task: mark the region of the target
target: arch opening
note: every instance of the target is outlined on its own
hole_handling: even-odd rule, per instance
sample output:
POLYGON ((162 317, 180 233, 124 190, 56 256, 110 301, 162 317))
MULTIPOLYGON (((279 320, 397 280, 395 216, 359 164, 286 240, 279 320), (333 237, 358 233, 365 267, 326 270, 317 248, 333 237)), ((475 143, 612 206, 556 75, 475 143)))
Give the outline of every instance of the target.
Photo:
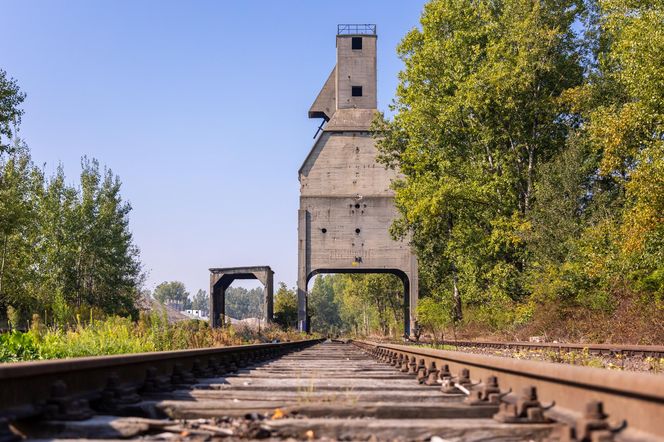
POLYGON ((399 336, 402 329, 405 336, 409 336, 411 319, 410 304, 410 281, 408 275, 400 269, 368 268, 345 269, 341 268, 314 269, 307 275, 305 285, 306 295, 307 329, 333 335, 350 333, 367 335, 376 334, 399 336), (384 278, 390 274, 395 278, 384 278))
POLYGON ((215 268, 210 269, 210 321, 212 327, 218 327, 222 326, 227 322, 226 305, 226 290, 237 280, 257 280, 264 286, 263 295, 263 310, 262 319, 266 322, 272 321, 273 315, 273 272, 269 266, 259 266, 257 267, 215 268))

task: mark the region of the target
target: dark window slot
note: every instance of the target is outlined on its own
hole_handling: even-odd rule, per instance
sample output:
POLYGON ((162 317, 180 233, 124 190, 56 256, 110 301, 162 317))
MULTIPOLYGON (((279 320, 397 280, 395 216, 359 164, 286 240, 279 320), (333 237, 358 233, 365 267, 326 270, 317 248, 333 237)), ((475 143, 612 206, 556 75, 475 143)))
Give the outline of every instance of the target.
POLYGON ((352 37, 352 49, 355 50, 361 50, 362 48, 362 37, 352 37))

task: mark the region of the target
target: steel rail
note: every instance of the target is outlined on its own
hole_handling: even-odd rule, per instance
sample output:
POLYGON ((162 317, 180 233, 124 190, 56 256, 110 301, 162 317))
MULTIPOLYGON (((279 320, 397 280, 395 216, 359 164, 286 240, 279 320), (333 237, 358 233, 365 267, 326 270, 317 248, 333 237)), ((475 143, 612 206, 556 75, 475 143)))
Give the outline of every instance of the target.
POLYGON ((511 397, 529 387, 536 387, 539 400, 546 402, 555 401, 555 406, 545 414, 567 423, 578 421, 587 410, 587 404, 599 400, 612 421, 626 421, 628 426, 624 435, 646 440, 648 436, 664 439, 664 376, 644 373, 624 372, 502 357, 433 349, 408 345, 384 344, 358 340, 351 343, 375 355, 383 355, 383 359, 415 358, 419 366, 429 366, 433 361, 439 369, 447 363, 452 374, 458 373, 463 369, 468 369, 472 380, 487 381, 488 376, 496 376, 501 390, 512 389, 511 397))
POLYGON ((443 340, 438 342, 428 341, 410 342, 409 345, 445 345, 459 347, 491 348, 495 349, 540 350, 550 350, 558 352, 583 351, 588 351, 591 355, 610 356, 614 356, 619 355, 664 358, 664 346, 646 345, 616 344, 589 344, 567 343, 548 343, 526 342, 511 341, 503 342, 498 341, 448 340, 443 340))
POLYGON ((139 392, 146 389, 146 384, 150 383, 151 388, 172 389, 172 385, 194 383, 197 376, 221 375, 253 363, 277 357, 289 352, 302 349, 321 341, 316 339, 279 343, 274 343, 169 351, 24 362, 0 364, 0 419, 12 420, 38 416, 56 407, 55 413, 76 413, 77 408, 87 409, 87 404, 81 405, 80 399, 91 401, 99 400, 104 394, 114 396, 139 392))

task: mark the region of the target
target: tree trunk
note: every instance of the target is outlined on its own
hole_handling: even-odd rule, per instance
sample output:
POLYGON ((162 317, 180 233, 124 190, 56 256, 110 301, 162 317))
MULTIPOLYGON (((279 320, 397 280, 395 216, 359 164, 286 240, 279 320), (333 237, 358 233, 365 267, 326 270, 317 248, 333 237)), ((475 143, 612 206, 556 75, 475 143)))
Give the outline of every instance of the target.
MULTIPOLYGON (((453 297, 455 306, 454 317, 455 322, 462 320, 463 316, 461 295, 458 286, 458 279, 456 266, 454 262, 451 262, 451 269, 453 281, 453 297)), ((451 212, 448 216, 448 234, 451 238, 453 226, 453 220, 451 212)))
POLYGON ((0 298, 3 294, 3 287, 4 271, 6 259, 7 249, 8 240, 8 236, 6 233, 4 236, 3 246, 2 257, 0 264, 0 298))
POLYGON ((533 185, 534 164, 535 158, 535 151, 534 147, 528 147, 528 160, 527 177, 527 181, 526 190, 524 198, 524 214, 529 211, 533 185))
POLYGON ((458 283, 458 279, 455 265, 453 263, 452 267, 453 285, 453 297, 455 305, 455 311, 454 318, 455 322, 460 321, 463 319, 462 303, 460 291, 459 292, 457 281, 458 283))

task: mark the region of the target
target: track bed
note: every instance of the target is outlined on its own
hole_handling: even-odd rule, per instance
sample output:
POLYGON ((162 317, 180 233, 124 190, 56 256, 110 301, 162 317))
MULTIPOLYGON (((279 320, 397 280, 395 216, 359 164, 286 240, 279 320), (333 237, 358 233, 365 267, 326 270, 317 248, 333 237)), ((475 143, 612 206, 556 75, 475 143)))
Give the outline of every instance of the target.
MULTIPOLYGON (((287 354, 260 361, 245 361, 244 367, 222 375, 193 376, 178 372, 183 381, 160 392, 128 389, 126 401, 109 412, 95 411, 95 415, 82 419, 55 419, 37 415, 12 421, 12 427, 28 439, 107 439, 176 440, 256 440, 357 440, 516 441, 571 440, 569 427, 562 421, 507 423, 493 417, 502 410, 501 400, 469 405, 468 395, 476 397, 485 384, 473 383, 466 392, 443 393, 440 388, 445 384, 436 368, 423 369, 425 359, 412 361, 406 354, 359 342, 354 344, 327 341, 291 350, 287 354)), ((622 432, 614 440, 640 440, 637 433, 622 432)), ((447 388, 457 385, 453 377, 447 388)), ((92 404, 104 404, 98 397, 92 404)), ((12 439, 6 431, 4 440, 12 439)))
POLYGON ((127 405, 116 413, 131 415, 126 417, 101 415, 79 421, 40 420, 20 426, 26 435, 35 438, 123 438, 162 439, 168 437, 205 438, 209 437, 254 438, 421 440, 437 436, 447 440, 515 440, 542 439, 551 434, 554 424, 515 425, 501 424, 490 418, 497 410, 496 406, 471 407, 462 403, 465 395, 443 395, 437 387, 419 385, 411 376, 374 360, 355 346, 347 344, 327 342, 285 356, 278 359, 253 365, 228 376, 204 379, 188 388, 178 389, 172 392, 144 395, 141 402, 127 405))

